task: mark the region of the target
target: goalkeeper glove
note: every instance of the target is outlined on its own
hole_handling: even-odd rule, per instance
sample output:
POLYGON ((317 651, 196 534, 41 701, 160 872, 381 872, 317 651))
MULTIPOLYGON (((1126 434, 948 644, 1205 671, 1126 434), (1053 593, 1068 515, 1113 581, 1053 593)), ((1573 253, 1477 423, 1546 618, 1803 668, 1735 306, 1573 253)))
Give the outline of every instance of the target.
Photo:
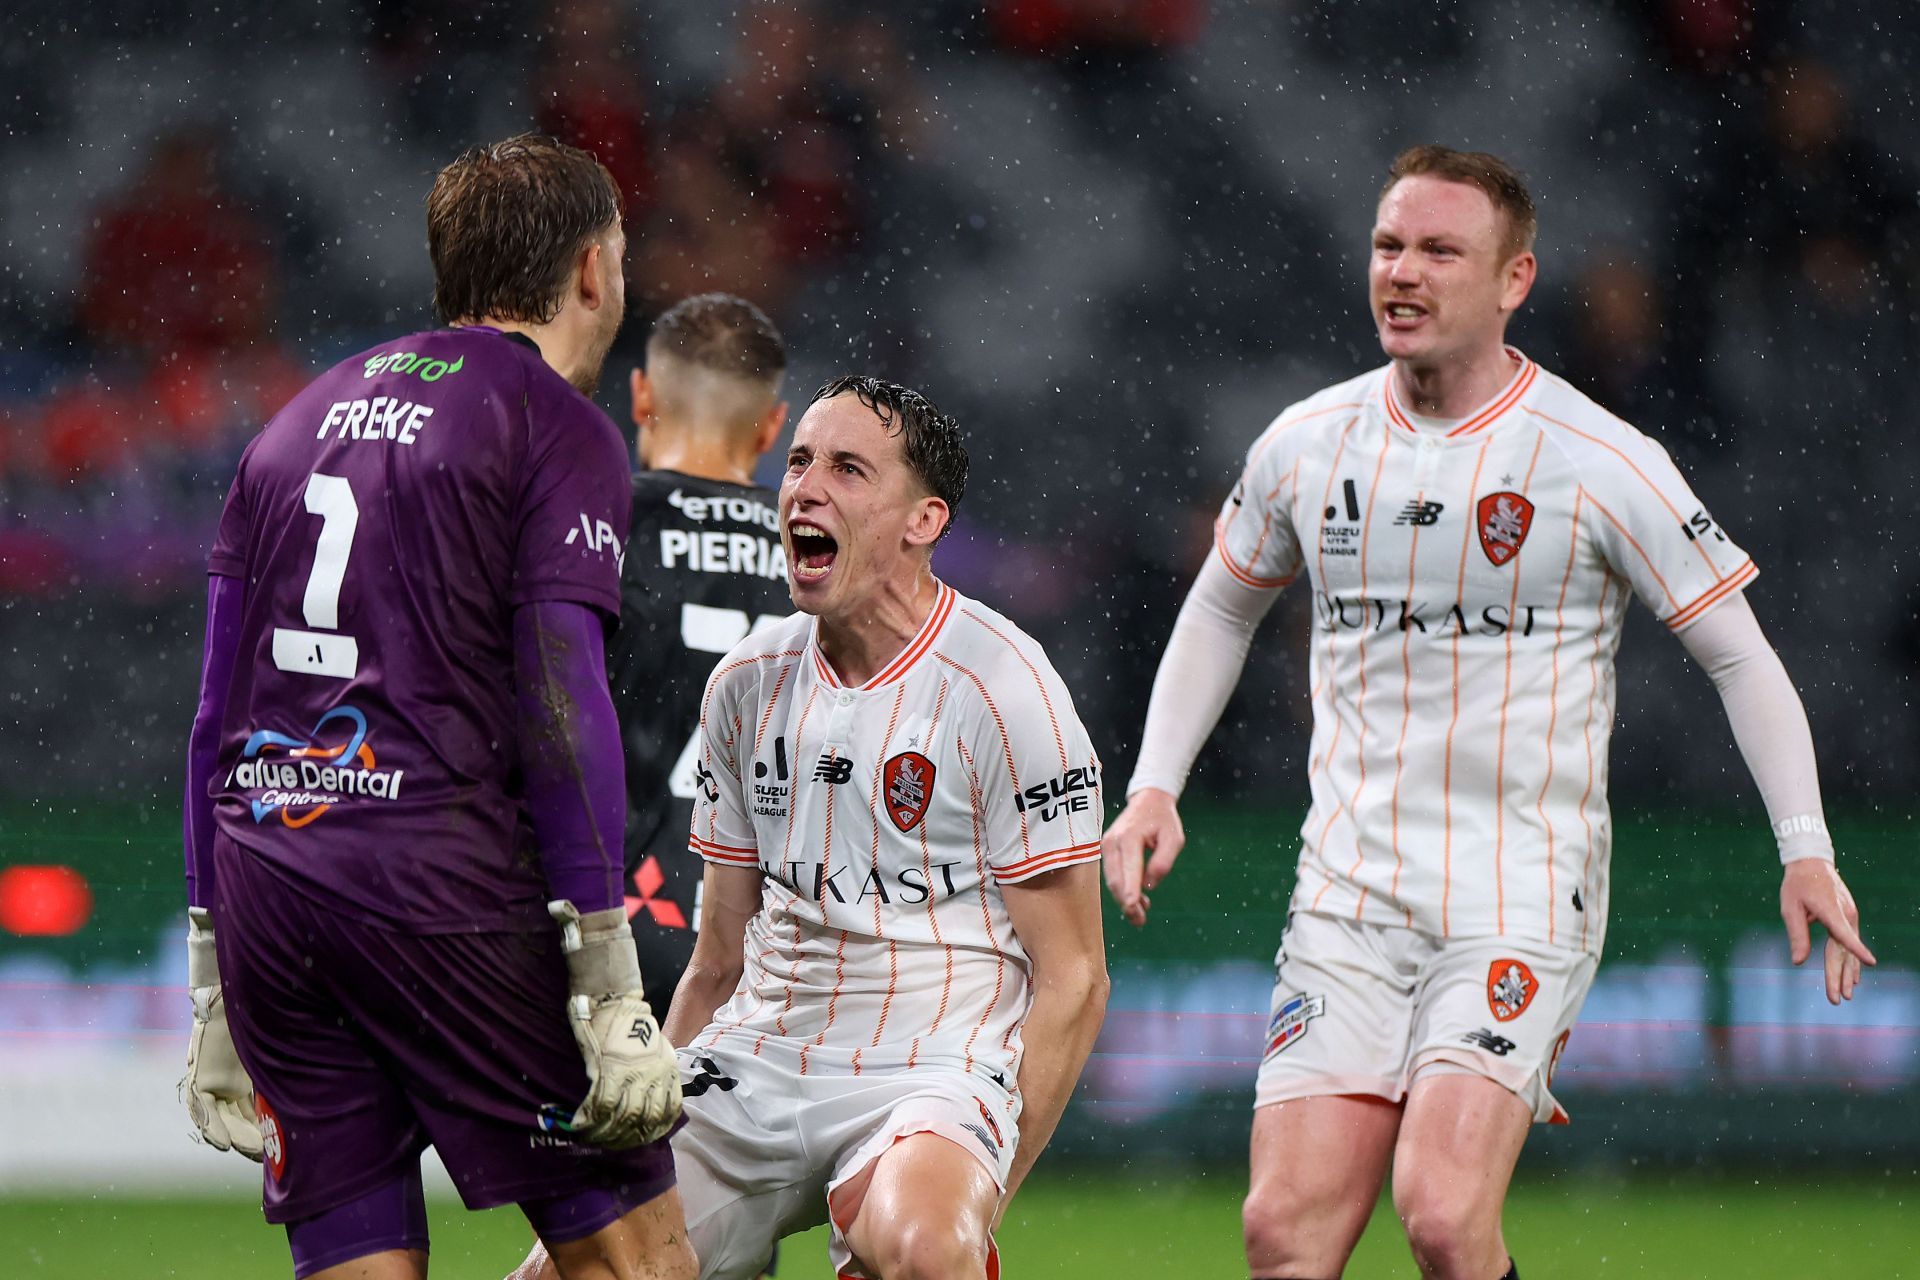
POLYGON ((205 908, 189 908, 188 979, 194 1015, 185 1076, 179 1084, 193 1122, 204 1141, 220 1151, 232 1150, 258 1163, 264 1150, 251 1081, 237 1054, 226 1017, 210 912, 205 908))
POLYGON ((549 902, 548 911, 562 928, 562 943, 569 974, 568 1020, 583 1057, 591 1086, 565 1128, 586 1140, 614 1149, 656 1141, 667 1134, 681 1115, 682 1097, 675 1054, 645 1001, 632 932, 622 906, 581 915, 569 900, 549 902))

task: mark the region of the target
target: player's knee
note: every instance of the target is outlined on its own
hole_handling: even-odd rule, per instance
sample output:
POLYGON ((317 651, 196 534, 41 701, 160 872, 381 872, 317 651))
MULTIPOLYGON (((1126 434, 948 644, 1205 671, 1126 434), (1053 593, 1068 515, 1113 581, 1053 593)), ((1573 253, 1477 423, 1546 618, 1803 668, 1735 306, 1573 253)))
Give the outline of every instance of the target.
POLYGON ((976 1280, 985 1276, 987 1257, 986 1239, 976 1239, 958 1222, 931 1221, 921 1216, 890 1223, 874 1240, 875 1266, 887 1280, 976 1280))
POLYGON ((1499 1204, 1486 1205, 1468 1187, 1450 1178, 1429 1176, 1395 1180, 1394 1202, 1414 1255, 1426 1274, 1437 1276, 1472 1276, 1494 1250, 1499 1232, 1499 1204))
POLYGON ((1256 1187, 1242 1203, 1243 1243, 1247 1259, 1254 1275, 1277 1275, 1290 1274, 1312 1261, 1315 1252, 1299 1202, 1282 1189, 1256 1187))
POLYGON ((1270 1197, 1251 1194, 1243 1201, 1241 1213, 1245 1251, 1250 1260, 1268 1262, 1283 1246, 1287 1233, 1280 1214, 1270 1197))

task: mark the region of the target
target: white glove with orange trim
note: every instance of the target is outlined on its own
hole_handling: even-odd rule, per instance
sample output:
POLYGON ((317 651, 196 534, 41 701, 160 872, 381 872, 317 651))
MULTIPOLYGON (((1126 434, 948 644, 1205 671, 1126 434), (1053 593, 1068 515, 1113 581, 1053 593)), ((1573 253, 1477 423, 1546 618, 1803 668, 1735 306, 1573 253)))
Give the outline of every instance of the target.
POLYGON ((587 1094, 563 1129, 606 1148, 625 1148, 659 1140, 670 1131, 681 1115, 682 1095, 675 1054, 645 999, 632 930, 622 906, 581 915, 569 900, 550 901, 548 911, 560 925, 569 976, 569 1020, 591 1083, 587 1094))
POLYGON ((178 1086, 202 1140, 220 1151, 231 1150, 257 1163, 262 1160, 263 1144, 251 1081, 237 1054, 227 1022, 210 914, 206 908, 189 908, 188 981, 194 1014, 185 1075, 178 1086))

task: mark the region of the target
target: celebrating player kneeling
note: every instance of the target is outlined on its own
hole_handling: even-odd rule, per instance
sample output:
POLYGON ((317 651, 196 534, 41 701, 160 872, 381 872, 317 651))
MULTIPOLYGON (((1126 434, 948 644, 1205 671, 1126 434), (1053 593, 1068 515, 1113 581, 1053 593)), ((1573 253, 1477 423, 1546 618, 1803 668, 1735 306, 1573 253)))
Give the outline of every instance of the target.
POLYGON ((707 689, 691 846, 706 860, 700 935, 668 1025, 680 1053, 687 1125, 672 1140, 682 1198, 703 1278, 755 1276, 781 1236, 828 1221, 838 1275, 984 1277, 998 1274, 990 1228, 1051 1134, 1102 1021, 1107 987, 1098 900, 1099 765, 1066 690, 1037 645, 1001 616, 936 580, 928 562, 964 490, 968 460, 955 423, 914 391, 858 376, 829 382, 798 425, 780 495, 780 522, 799 615, 752 635, 723 659, 707 689))

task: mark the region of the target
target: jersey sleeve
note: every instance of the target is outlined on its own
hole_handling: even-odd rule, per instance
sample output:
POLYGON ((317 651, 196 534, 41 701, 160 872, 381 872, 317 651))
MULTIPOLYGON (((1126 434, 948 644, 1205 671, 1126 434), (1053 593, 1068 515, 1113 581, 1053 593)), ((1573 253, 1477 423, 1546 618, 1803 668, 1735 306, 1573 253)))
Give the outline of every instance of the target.
POLYGON ((1290 498, 1297 462, 1280 443, 1285 418, 1276 421, 1250 448, 1245 469, 1222 506, 1215 528, 1216 553, 1236 580, 1253 588, 1277 589, 1290 583, 1304 565, 1299 540, 1292 523, 1290 498))
POLYGON ((706 861, 728 866, 753 867, 759 865, 757 839, 753 827, 742 743, 751 726, 741 713, 741 694, 749 683, 739 677, 751 673, 724 665, 709 682, 702 704, 689 850, 706 861))
POLYGON ((611 618, 619 617, 620 575, 632 501, 631 478, 624 442, 610 420, 570 390, 537 378, 528 390, 528 445, 517 500, 514 564, 510 600, 516 606, 539 601, 565 601, 592 606, 611 618))
POLYGON ((1051 870, 1099 858, 1103 817, 1100 762, 1062 682, 1043 661, 1024 656, 1003 673, 1001 696, 989 702, 976 732, 979 744, 965 744, 981 790, 988 866, 996 882, 1016 883, 1051 870))
POLYGON ((1711 517, 1661 445, 1635 432, 1598 449, 1584 479, 1584 496, 1599 512, 1594 525, 1599 548, 1610 567, 1628 579, 1640 599, 1673 631, 1682 630, 1759 575, 1754 562, 1711 517))
POLYGON ((243 453, 227 497, 208 559, 208 572, 213 575, 245 580, 246 562, 250 523, 250 501, 247 488, 250 461, 259 436, 243 453))

